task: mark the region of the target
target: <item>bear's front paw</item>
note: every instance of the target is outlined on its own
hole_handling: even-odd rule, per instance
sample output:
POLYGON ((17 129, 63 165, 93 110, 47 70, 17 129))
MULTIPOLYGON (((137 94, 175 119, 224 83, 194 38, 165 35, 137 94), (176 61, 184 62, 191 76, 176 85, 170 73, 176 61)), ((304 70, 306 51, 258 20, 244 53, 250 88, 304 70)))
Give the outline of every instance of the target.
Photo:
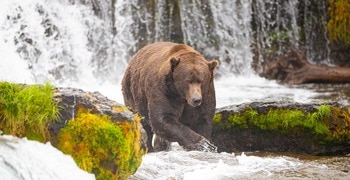
POLYGON ((201 139, 197 144, 196 142, 196 150, 207 152, 217 152, 217 147, 209 141, 206 139, 205 138, 201 139))
POLYGON ((153 147, 155 152, 162 151, 167 151, 171 149, 171 145, 170 142, 165 140, 161 138, 155 134, 154 135, 152 141, 152 145, 153 147))

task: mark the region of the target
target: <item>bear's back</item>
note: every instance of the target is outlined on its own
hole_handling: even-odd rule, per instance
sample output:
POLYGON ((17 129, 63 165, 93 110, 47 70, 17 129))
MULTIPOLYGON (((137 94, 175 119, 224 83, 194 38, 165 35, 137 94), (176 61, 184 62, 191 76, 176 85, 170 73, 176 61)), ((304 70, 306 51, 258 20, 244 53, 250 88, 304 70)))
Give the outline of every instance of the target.
POLYGON ((166 61, 172 56, 179 56, 184 53, 189 53, 189 52, 198 54, 199 55, 200 54, 191 47, 184 44, 180 44, 169 42, 157 42, 146 46, 142 48, 135 54, 130 62, 129 66, 133 66, 137 64, 138 66, 142 66, 144 67, 149 65, 153 67, 158 65, 162 62, 166 61))

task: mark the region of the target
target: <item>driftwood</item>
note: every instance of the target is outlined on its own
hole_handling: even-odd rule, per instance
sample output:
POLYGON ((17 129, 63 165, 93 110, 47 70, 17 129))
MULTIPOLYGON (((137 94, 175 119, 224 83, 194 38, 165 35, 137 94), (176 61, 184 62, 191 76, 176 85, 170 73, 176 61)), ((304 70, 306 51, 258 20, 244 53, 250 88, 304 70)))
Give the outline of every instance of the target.
POLYGON ((290 52, 286 54, 277 57, 276 59, 269 61, 263 65, 263 71, 260 75, 269 79, 275 79, 283 83, 293 84, 314 83, 350 83, 350 67, 333 67, 325 65, 313 64, 309 63, 306 57, 306 49, 299 50, 293 47, 290 52))

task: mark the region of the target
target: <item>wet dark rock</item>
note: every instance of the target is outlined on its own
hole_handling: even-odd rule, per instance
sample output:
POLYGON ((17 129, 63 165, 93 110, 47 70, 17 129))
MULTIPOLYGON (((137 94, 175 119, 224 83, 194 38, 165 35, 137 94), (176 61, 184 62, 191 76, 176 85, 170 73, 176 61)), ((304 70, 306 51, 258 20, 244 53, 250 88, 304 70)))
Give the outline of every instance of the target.
POLYGON ((243 114, 248 108, 255 111, 259 114, 265 114, 272 110, 280 109, 297 110, 301 110, 304 114, 316 112, 323 103, 310 103, 304 104, 292 102, 253 102, 230 106, 217 109, 216 114, 220 114, 221 121, 220 124, 214 122, 214 126, 212 136, 212 142, 217 146, 219 152, 249 152, 260 151, 285 152, 302 153, 316 155, 342 155, 350 153, 350 122, 348 118, 349 110, 342 105, 336 102, 327 103, 330 107, 340 109, 347 115, 345 116, 332 114, 329 118, 329 130, 335 132, 334 128, 337 128, 343 125, 343 135, 339 137, 339 140, 335 139, 327 141, 324 135, 315 134, 313 130, 302 127, 300 128, 293 128, 282 131, 279 129, 270 130, 266 129, 262 129, 249 122, 244 127, 238 125, 227 127, 223 127, 223 124, 230 121, 235 114, 243 114))
MULTIPOLYGON (((50 130, 51 137, 56 138, 61 128, 65 126, 68 121, 74 119, 76 115, 79 108, 82 108, 96 114, 102 114, 110 116, 112 121, 133 121, 133 113, 125 108, 124 105, 118 103, 109 99, 98 92, 86 92, 80 89, 72 88, 68 88, 70 87, 65 88, 59 87, 61 88, 55 88, 54 92, 55 92, 54 98, 57 102, 61 109, 60 108, 59 115, 60 113, 59 121, 51 123, 49 127, 49 132, 50 130)), ((55 142, 55 139, 51 140, 55 142)))

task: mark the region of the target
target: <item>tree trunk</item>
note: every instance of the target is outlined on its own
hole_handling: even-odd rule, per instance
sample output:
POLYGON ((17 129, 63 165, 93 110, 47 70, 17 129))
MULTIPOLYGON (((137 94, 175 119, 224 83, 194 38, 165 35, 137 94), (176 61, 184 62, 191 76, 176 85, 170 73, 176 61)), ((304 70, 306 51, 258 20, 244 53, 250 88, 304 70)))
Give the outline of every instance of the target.
POLYGON ((294 48, 288 53, 280 56, 273 60, 269 61, 263 65, 263 71, 260 75, 265 77, 269 79, 275 79, 281 82, 291 84, 316 83, 322 82, 323 83, 350 83, 350 67, 333 67, 325 65, 310 64, 307 60, 305 50, 298 50, 294 48))

